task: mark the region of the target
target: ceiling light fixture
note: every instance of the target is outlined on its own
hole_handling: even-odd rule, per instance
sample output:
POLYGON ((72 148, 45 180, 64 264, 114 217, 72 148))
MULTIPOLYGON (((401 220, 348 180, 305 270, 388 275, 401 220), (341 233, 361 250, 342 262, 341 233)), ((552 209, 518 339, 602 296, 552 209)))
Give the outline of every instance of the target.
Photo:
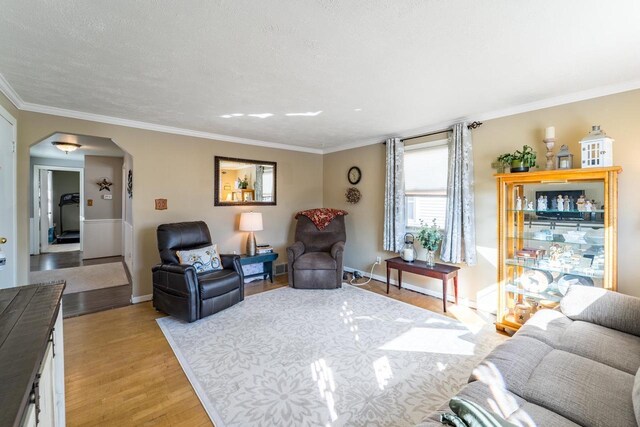
POLYGON ((55 141, 51 143, 53 145, 60 150, 66 153, 72 152, 81 147, 81 145, 76 143, 64 142, 55 141))

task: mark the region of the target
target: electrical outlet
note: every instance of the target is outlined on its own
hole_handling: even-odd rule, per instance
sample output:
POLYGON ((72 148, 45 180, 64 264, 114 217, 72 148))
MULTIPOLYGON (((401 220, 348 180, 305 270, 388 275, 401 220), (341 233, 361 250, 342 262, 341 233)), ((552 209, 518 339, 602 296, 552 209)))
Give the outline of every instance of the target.
POLYGON ((378 256, 376 258, 376 264, 381 264, 381 258, 382 257, 378 256))

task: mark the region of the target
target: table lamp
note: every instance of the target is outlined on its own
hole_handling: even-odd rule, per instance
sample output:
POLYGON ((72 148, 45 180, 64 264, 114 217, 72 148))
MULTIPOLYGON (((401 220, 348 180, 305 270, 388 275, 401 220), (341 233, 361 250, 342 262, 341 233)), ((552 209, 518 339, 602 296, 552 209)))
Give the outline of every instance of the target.
POLYGON ((262 214, 253 212, 246 212, 241 214, 239 228, 240 231, 248 231, 249 233, 246 244, 246 251, 247 255, 251 256, 255 256, 256 252, 256 242, 255 238, 254 231, 259 231, 263 230, 262 214))

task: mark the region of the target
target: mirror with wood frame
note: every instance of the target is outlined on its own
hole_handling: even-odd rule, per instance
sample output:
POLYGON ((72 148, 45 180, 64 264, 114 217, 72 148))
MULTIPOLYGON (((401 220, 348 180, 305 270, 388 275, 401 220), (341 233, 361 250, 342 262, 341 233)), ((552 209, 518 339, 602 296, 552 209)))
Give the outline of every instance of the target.
POLYGON ((225 206, 248 205, 252 206, 269 205, 276 205, 277 173, 277 163, 275 162, 241 159, 215 156, 215 182, 214 187, 215 195, 214 206, 225 206))

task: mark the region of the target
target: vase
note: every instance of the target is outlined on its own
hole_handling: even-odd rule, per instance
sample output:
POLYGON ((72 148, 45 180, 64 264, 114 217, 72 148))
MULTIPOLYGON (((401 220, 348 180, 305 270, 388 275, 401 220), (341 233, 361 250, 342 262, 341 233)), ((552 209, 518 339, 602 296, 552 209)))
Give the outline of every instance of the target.
POLYGON ((427 266, 430 267, 434 267, 435 265, 435 250, 427 250, 426 253, 426 259, 425 261, 427 266))

